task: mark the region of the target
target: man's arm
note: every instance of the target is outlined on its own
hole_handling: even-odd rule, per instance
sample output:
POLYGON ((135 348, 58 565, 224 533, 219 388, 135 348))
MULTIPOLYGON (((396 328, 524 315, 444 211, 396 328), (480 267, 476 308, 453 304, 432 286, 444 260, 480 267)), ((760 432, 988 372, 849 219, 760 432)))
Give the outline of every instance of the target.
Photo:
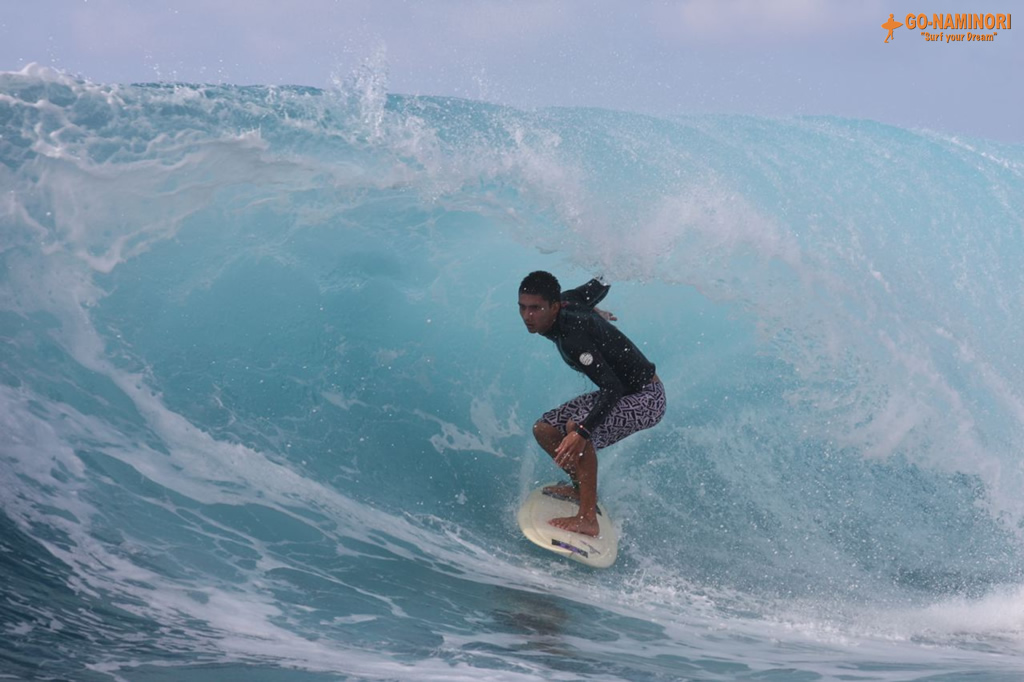
POLYGON ((563 292, 561 297, 563 302, 568 304, 572 307, 577 307, 589 309, 594 309, 596 305, 604 299, 610 289, 610 285, 606 284, 598 278, 594 278, 582 286, 563 292))
MULTIPOLYGON (((582 455, 587 441, 591 440, 591 431, 603 422, 612 408, 626 392, 623 384, 599 350, 601 338, 606 336, 606 332, 615 328, 605 320, 617 318, 613 315, 596 307, 592 309, 599 317, 588 315, 570 316, 584 326, 583 334, 590 340, 574 346, 568 357, 575 357, 578 352, 579 361, 569 363, 577 369, 581 369, 599 388, 597 400, 589 412, 580 423, 570 427, 568 432, 557 447, 554 461, 559 466, 564 466, 582 455)), ((586 286, 594 284, 602 287, 599 300, 604 297, 609 287, 595 279, 586 286)))
POLYGON ((604 421, 608 413, 625 392, 621 382, 598 351, 595 349, 589 352, 594 361, 586 370, 587 376, 599 386, 599 392, 597 401, 587 416, 574 429, 569 431, 556 448, 555 464, 559 466, 564 466, 582 455, 587 442, 591 437, 591 431, 604 421))
POLYGON ((599 391, 597 400, 589 413, 580 424, 588 432, 602 423, 610 410, 625 393, 625 388, 619 378, 613 371, 600 352, 595 349, 591 353, 593 360, 592 364, 586 368, 585 373, 598 387, 599 391))

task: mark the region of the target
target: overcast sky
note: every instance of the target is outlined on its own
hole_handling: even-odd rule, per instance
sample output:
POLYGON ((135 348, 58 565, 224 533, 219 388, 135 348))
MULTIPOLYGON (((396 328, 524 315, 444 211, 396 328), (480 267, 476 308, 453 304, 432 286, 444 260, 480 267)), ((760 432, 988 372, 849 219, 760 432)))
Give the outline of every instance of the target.
POLYGON ((830 114, 1024 144, 1024 4, 1013 0, 686 0, 4 0, 0 20, 0 70, 19 70, 30 61, 58 68, 97 82, 177 81, 246 84, 296 84, 326 87, 367 59, 386 64, 390 93, 456 95, 528 108, 552 105, 591 106, 663 114, 719 112, 774 116, 830 114), (1019 8, 1018 20, 988 43, 939 43, 926 41, 919 30, 897 29, 887 45, 882 25, 892 13, 902 23, 908 13, 1010 13, 1019 8))

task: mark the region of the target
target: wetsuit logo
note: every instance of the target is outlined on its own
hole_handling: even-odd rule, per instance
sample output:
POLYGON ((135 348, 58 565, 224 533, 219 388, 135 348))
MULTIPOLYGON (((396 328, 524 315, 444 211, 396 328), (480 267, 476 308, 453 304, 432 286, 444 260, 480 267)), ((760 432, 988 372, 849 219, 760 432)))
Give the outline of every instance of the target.
POLYGON ((579 362, 584 366, 590 366, 593 362, 593 356, 588 352, 583 352, 579 357, 579 362))

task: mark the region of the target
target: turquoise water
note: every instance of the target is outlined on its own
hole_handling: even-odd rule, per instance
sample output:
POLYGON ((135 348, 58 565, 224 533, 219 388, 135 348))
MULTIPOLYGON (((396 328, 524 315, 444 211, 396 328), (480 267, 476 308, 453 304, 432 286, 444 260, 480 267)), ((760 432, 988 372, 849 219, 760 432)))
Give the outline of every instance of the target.
POLYGON ((387 94, 382 75, 368 71, 332 89, 89 83, 33 65, 0 77, 0 680, 193 680, 485 679, 494 680, 1015 680, 1024 675, 1023 382, 1024 148, 839 118, 657 117, 590 109, 517 110, 475 101, 387 94), (513 513, 529 489, 557 474, 529 433, 539 413, 589 388, 546 342, 524 332, 514 302, 520 277, 542 267, 571 287, 600 272, 614 284, 605 305, 657 365, 671 401, 663 423, 602 453, 599 493, 621 528, 620 558, 612 569, 597 572, 534 548, 517 530, 513 513))

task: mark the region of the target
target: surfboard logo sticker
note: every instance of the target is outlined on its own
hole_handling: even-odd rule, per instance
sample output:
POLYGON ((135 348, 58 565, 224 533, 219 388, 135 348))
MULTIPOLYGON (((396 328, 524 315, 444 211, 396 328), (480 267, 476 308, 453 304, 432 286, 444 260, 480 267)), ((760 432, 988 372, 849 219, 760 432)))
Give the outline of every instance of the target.
POLYGON ((590 366, 593 362, 593 356, 588 352, 583 352, 579 357, 580 363, 584 366, 590 366))
POLYGON ((589 555, 587 551, 566 542, 555 539, 552 539, 551 544, 558 547, 562 548, 580 555, 587 558, 589 555))

